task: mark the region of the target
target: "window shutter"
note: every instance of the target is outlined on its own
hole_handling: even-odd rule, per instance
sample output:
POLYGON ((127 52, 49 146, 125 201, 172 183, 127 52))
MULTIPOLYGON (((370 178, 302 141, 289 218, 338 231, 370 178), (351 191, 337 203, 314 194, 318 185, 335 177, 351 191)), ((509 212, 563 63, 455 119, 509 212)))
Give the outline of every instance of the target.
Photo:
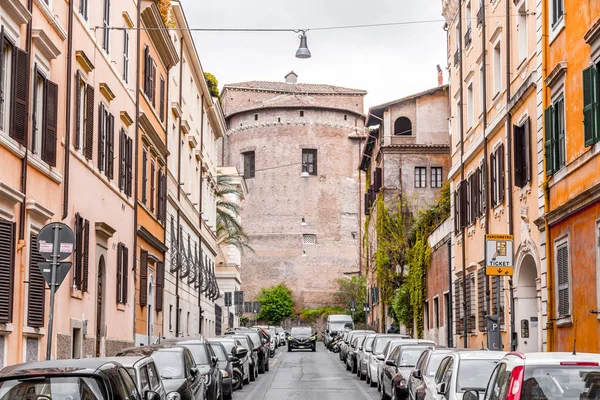
MULTIPOLYGON (((0 24, 0 62, 3 62, 4 58, 4 26, 0 24)), ((3 85, 0 84, 0 102, 1 102, 5 101, 4 94, 3 85)), ((0 66, 0 82, 3 82, 4 70, 0 66)))
POLYGON ((126 160, 126 146, 127 138, 123 128, 121 129, 119 135, 119 172, 118 185, 120 190, 123 191, 125 190, 126 174, 127 169, 126 160))
POLYGON ((559 299, 558 304, 558 311, 559 317, 570 315, 569 277, 568 264, 569 260, 568 247, 564 245, 557 249, 558 291, 558 295, 559 299))
POLYGON ((531 141, 530 124, 530 120, 528 117, 522 126, 523 130, 523 151, 524 155, 523 160, 523 186, 524 186, 531 181, 531 168, 532 170, 531 161, 531 141))
POLYGON ((467 200, 466 202, 467 194, 467 183, 468 182, 465 181, 461 182, 460 200, 461 212, 461 229, 467 226, 467 200))
POLYGON ((139 302, 142 307, 147 306, 147 285, 148 263, 148 252, 142 249, 140 256, 140 298, 139 302))
POLYGON ((564 98, 562 98, 556 103, 555 114, 555 137, 558 142, 558 149, 555 145, 555 163, 558 159, 557 168, 559 169, 563 167, 566 163, 566 149, 565 126, 565 109, 564 98))
POLYGON ((375 171, 374 177, 375 187, 375 191, 378 192, 381 190, 383 182, 382 168, 376 168, 375 171))
POLYGON ((84 228, 84 247, 85 245, 84 254, 83 266, 82 283, 82 292, 88 292, 89 276, 89 260, 90 240, 89 221, 85 219, 84 228))
POLYGON ((75 149, 79 150, 81 148, 80 137, 80 133, 82 128, 81 125, 81 103, 82 99, 81 92, 81 73, 77 69, 75 80, 75 99, 76 97, 75 103, 76 107, 75 108, 75 136, 74 141, 75 145, 75 149))
POLYGON ((125 186, 126 184, 126 194, 131 197, 132 191, 132 171, 133 143, 132 139, 128 137, 126 140, 127 145, 126 156, 127 157, 126 161, 127 169, 125 186))
POLYGON ((124 246, 123 247, 123 267, 122 272, 123 276, 122 279, 123 281, 122 285, 122 289, 123 295, 122 293, 123 304, 127 304, 128 300, 128 285, 129 267, 128 263, 129 261, 128 248, 124 246))
POLYGON ((145 45, 144 54, 144 79, 143 90, 146 95, 148 95, 149 79, 149 70, 150 72, 149 63, 149 47, 145 45))
POLYGON ((99 106, 99 118, 98 122, 99 124, 99 128, 98 159, 98 168, 100 171, 104 171, 106 162, 105 157, 106 135, 106 123, 107 121, 105 116, 106 112, 104 107, 101 103, 99 106))
POLYGON ((490 182, 491 204, 493 208, 497 203, 497 174, 498 172, 495 152, 490 153, 490 163, 491 167, 490 176, 490 182))
POLYGON ((313 175, 318 175, 317 168, 318 165, 317 160, 317 150, 314 150, 313 153, 313 175))
POLYGON ((552 105, 546 109, 544 113, 545 125, 545 145, 546 167, 546 176, 552 175, 555 171, 554 164, 555 166, 554 153, 554 114, 554 109, 552 105))
POLYGON ((30 249, 29 272, 29 283, 27 303, 27 324, 29 327, 40 328, 44 328, 45 312, 45 280, 38 266, 38 263, 47 261, 39 254, 37 247, 37 235, 31 233, 30 238, 30 249))
POLYGON ((123 297, 122 299, 123 289, 123 281, 122 283, 123 275, 122 271, 123 267, 123 246, 120 242, 117 247, 117 277, 116 281, 117 285, 116 290, 116 299, 117 303, 123 303, 123 297))
POLYGON ((459 234, 460 228, 460 222, 459 203, 459 199, 460 201, 459 195, 459 191, 460 187, 459 185, 454 193, 454 227, 455 233, 459 234))
POLYGON ((364 196, 364 215, 366 216, 370 215, 370 195, 367 193, 365 193, 364 196))
POLYGON ((518 126, 513 126, 513 143, 514 165, 514 178, 515 186, 522 188, 524 186, 523 177, 523 151, 524 153, 523 144, 523 129, 518 126))
POLYGON ((82 218, 78 212, 75 217, 75 231, 76 239, 75 258, 75 262, 73 274, 73 283, 77 290, 82 290, 82 274, 83 258, 84 250, 83 245, 84 241, 83 234, 83 227, 84 223, 82 218))
POLYGON ((486 184, 487 176, 486 163, 485 159, 481 161, 480 168, 480 209, 479 216, 484 217, 487 212, 487 188, 486 184))
POLYGON ((456 320, 456 335, 463 335, 464 329, 464 311, 462 301, 462 279, 460 278, 455 281, 454 296, 454 301, 455 313, 454 313, 456 320))
POLYGON ((583 95, 584 117, 584 138, 585 146, 590 146, 594 144, 594 131, 597 129, 596 124, 595 112, 597 112, 598 99, 596 86, 597 82, 597 72, 596 67, 593 65, 583 71, 583 95))
POLYGON ((498 187, 498 201, 500 204, 504 202, 505 196, 505 166, 504 162, 505 162, 504 146, 503 144, 499 146, 497 151, 498 169, 498 178, 499 182, 498 187))
POLYGON ((466 285, 466 318, 467 328, 468 332, 475 332, 475 317, 473 307, 474 293, 474 289, 472 285, 473 272, 467 276, 466 285))
POLYGON ((156 296, 155 303, 155 307, 157 312, 163 311, 164 286, 165 274, 165 266, 164 262, 157 262, 157 271, 156 290, 155 294, 156 296))
POLYGON ((13 286, 14 280, 15 245, 15 223, 7 221, 0 220, 0 275, 3 279, 0 279, 0 323, 8 323, 12 321, 13 286))
POLYGON ((51 166, 55 167, 56 165, 57 128, 57 120, 58 86, 54 82, 46 81, 46 85, 44 105, 45 110, 44 119, 43 143, 42 158, 51 166))
POLYGON ((478 295, 478 317, 479 331, 484 332, 487 330, 486 321, 486 317, 488 310, 489 303, 488 299, 489 293, 489 287, 488 278, 485 272, 485 267, 478 269, 477 273, 478 289, 477 287, 478 295))
POLYGON ((152 76, 150 92, 151 90, 151 97, 152 105, 155 109, 156 107, 156 65, 152 59, 151 58, 152 76))
POLYGON ((142 163, 142 195, 141 200, 142 198, 142 203, 146 204, 147 200, 147 195, 146 191, 147 185, 147 152, 144 148, 143 152, 142 163))
POLYGON ((94 87, 88 84, 86 88, 86 114, 85 137, 85 155, 86 159, 91 160, 93 157, 93 149, 94 135, 93 131, 94 121, 94 87))
POLYGON ((108 115, 107 138, 107 158, 106 167, 107 176, 110 180, 114 178, 114 116, 111 114, 108 115))
POLYGON ((160 121, 164 123, 165 112, 165 108, 164 110, 165 104, 165 81, 161 76, 160 82, 160 86, 159 97, 160 95, 159 104, 159 113, 160 121))
POLYGON ((15 48, 15 67, 13 81, 14 89, 12 95, 12 107, 10 136, 22 145, 25 145, 25 139, 27 134, 28 122, 28 112, 29 108, 28 99, 28 88, 30 72, 29 69, 29 54, 19 48, 15 48))
POLYGON ((150 172, 150 211, 154 213, 155 207, 156 187, 155 182, 155 178, 156 174, 155 169, 155 163, 151 161, 150 172))
POLYGON ((480 170, 478 167, 472 175, 473 184, 472 182, 472 191, 471 195, 472 201, 472 209, 471 213, 472 217, 472 222, 475 222, 479 215, 480 206, 479 203, 480 196, 479 195, 480 191, 479 187, 480 177, 480 170))

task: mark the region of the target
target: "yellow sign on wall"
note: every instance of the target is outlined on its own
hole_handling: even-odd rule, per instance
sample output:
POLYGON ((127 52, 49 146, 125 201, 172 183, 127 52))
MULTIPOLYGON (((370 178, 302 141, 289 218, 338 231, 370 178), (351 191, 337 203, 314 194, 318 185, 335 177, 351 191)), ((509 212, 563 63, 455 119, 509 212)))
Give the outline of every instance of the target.
POLYGON ((486 274, 493 276, 513 276, 513 236, 504 234, 487 234, 485 237, 485 258, 486 274))

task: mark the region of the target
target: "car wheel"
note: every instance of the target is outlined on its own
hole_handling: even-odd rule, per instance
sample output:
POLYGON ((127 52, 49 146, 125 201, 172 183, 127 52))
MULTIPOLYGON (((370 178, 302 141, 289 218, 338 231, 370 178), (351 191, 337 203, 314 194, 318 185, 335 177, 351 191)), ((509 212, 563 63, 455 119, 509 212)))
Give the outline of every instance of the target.
POLYGON ((265 372, 265 365, 266 364, 263 363, 259 364, 258 371, 259 374, 264 374, 265 372))
POLYGON ((252 368, 250 370, 250 378, 249 378, 251 382, 255 381, 256 379, 256 375, 255 370, 256 369, 252 368))
POLYGON ((292 350, 290 346, 288 346, 288 352, 292 352, 292 350))
POLYGON ((232 389, 233 391, 237 391, 242 389, 245 382, 243 378, 243 375, 238 371, 234 371, 232 378, 232 389))
POLYGON ((316 345, 313 345, 312 350, 312 352, 316 352, 316 345))
POLYGON ((366 383, 370 385, 371 384, 371 380, 367 372, 366 379, 366 383))
POLYGON ((267 359, 265 363, 265 371, 269 371, 270 367, 269 364, 269 360, 267 359))
POLYGON ((386 394, 385 390, 385 386, 383 385, 381 385, 382 388, 380 394, 380 399, 383 400, 389 400, 389 396, 386 394))

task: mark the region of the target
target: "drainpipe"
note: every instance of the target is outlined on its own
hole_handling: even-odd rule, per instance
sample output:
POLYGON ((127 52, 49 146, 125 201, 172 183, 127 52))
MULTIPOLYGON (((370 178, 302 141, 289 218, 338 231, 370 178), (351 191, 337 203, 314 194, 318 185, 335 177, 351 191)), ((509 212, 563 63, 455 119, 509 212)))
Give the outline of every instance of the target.
MULTIPOLYGON (((180 305, 179 288, 179 278, 180 248, 179 244, 181 243, 182 237, 180 237, 180 223, 181 213, 180 209, 181 187, 181 150, 182 128, 182 119, 180 115, 179 119, 178 130, 177 153, 178 156, 177 161, 177 235, 178 238, 177 243, 177 259, 178 267, 175 274, 175 286, 176 308, 176 316, 175 327, 176 331, 175 336, 179 338, 180 324, 180 316, 179 309, 180 305)), ((179 68, 179 89, 178 100, 180 106, 182 103, 183 81, 183 61, 184 41, 183 34, 180 40, 180 54, 181 56, 179 68)))
MULTIPOLYGON (((510 109, 511 95, 511 40, 510 1, 506 1, 506 71, 507 87, 506 91, 507 105, 507 157, 508 179, 508 214, 509 234, 513 236, 514 230, 514 217, 513 213, 514 209, 513 198, 513 182, 512 159, 512 114, 510 109)), ((510 350, 515 351, 515 325, 514 302, 513 277, 509 277, 510 325, 510 350)), ((514 257, 514 248, 513 255, 514 257)))
POLYGON ((66 105, 65 148, 63 192, 63 201, 62 220, 66 219, 68 215, 69 201, 69 190, 70 140, 71 107, 72 81, 72 60, 73 38, 73 24, 74 6, 73 1, 69 1, 68 32, 67 52, 66 91, 66 105))
MULTIPOLYGON (((358 232, 359 254, 359 276, 362 276, 363 257, 362 240, 362 186, 362 172, 359 167, 358 172, 358 232)), ((358 139, 358 151, 359 161, 361 158, 361 143, 358 139)), ((367 282, 368 280, 368 272, 366 275, 367 282)), ((355 124, 358 122, 355 120, 355 124)))
MULTIPOLYGON (((200 167, 200 174, 199 197, 199 223, 200 239, 202 239, 203 216, 203 175, 202 164, 200 167)), ((204 127, 204 93, 201 93, 200 106, 201 104, 200 113, 200 145, 201 161, 203 157, 203 149, 204 127)), ((201 286, 198 293, 199 321, 199 328, 200 334, 202 331, 202 321, 203 323, 202 315, 203 311, 202 306, 202 297, 201 286)), ((202 245, 202 240, 200 240, 200 249, 202 245)), ((223 139, 226 138, 224 134, 223 139)))
POLYGON ((449 303, 447 304, 448 308, 447 321, 446 320, 448 337, 447 342, 448 347, 450 348, 454 347, 452 323, 453 319, 452 310, 452 297, 453 293, 452 288, 452 258, 451 254, 452 250, 452 242, 451 238, 447 241, 448 253, 448 273, 449 303))

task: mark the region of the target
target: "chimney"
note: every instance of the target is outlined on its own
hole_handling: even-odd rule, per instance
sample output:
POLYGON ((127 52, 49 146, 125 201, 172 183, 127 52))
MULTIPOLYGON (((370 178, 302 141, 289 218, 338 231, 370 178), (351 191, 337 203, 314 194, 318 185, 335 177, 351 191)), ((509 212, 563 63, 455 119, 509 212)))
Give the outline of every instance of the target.
POLYGON ((296 84, 297 82, 298 75, 293 71, 292 71, 285 76, 286 83, 291 84, 296 84))
POLYGON ((444 82, 443 74, 442 70, 439 64, 437 65, 438 81, 438 87, 444 86, 443 85, 443 80, 444 82))

